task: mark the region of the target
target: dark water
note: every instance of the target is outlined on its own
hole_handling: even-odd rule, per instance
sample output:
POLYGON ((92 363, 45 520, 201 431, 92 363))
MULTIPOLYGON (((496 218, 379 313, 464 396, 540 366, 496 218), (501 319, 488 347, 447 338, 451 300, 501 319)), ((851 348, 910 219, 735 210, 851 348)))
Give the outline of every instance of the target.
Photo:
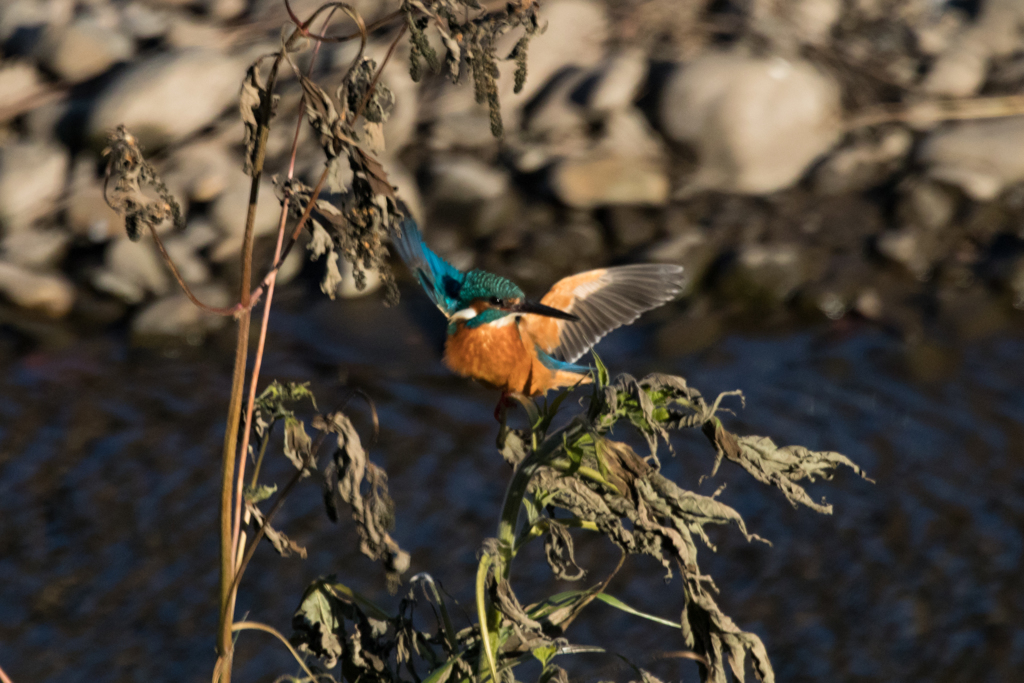
MULTIPOLYGON (((831 518, 789 506, 783 498, 726 465, 702 493, 728 483, 723 495, 773 547, 748 544, 728 529, 716 534, 717 553, 701 550, 701 563, 721 587, 720 603, 740 626, 763 636, 780 681, 1014 681, 1024 672, 1024 335, 1011 333, 964 348, 910 350, 901 342, 872 327, 729 336, 715 350, 674 358, 650 358, 657 329, 641 326, 617 332, 599 347, 613 371, 681 373, 707 395, 741 387, 748 406, 727 422, 733 430, 845 453, 870 472, 874 486, 846 472, 810 489, 836 506, 831 518)), ((207 681, 214 658, 219 452, 230 372, 230 338, 178 355, 129 348, 112 333, 49 351, 4 352, 0 377, 0 666, 18 683, 33 681, 207 681)), ((470 588, 480 542, 494 533, 508 471, 494 450, 493 394, 449 376, 437 360, 436 340, 421 323, 432 313, 410 299, 391 311, 371 301, 301 305, 283 298, 275 318, 263 377, 312 381, 323 410, 343 403, 347 384, 363 388, 375 400, 383 429, 373 457, 388 470, 398 515, 395 537, 413 554, 413 572, 429 571, 472 613, 470 588)), ((309 560, 281 559, 262 547, 243 583, 238 612, 285 630, 305 584, 329 571, 393 608, 374 566, 359 555, 351 528, 326 521, 316 487, 301 485, 278 518, 281 526, 310 550, 309 560)), ((576 642, 601 644, 635 654, 682 649, 677 633, 596 605, 568 635, 576 642)), ((608 590, 639 608, 677 619, 681 604, 679 582, 664 583, 660 567, 642 560, 629 563, 608 590)), ((296 668, 285 651, 266 634, 249 632, 239 640, 236 681, 269 681, 296 668)), ((683 437, 676 458, 662 457, 668 475, 688 484, 710 469, 713 454, 702 439, 683 437)), ((565 588, 549 581, 540 553, 530 551, 518 560, 513 581, 525 600, 565 588)), ((617 553, 598 538, 579 547, 579 560, 597 579, 613 567, 617 553)), ((694 665, 665 662, 652 665, 667 681, 697 681, 694 665)), ((576 671, 583 678, 630 679, 596 659, 576 671)), ((290 466, 279 457, 267 474, 283 481, 290 466)), ((368 434, 362 402, 348 404, 368 434)))

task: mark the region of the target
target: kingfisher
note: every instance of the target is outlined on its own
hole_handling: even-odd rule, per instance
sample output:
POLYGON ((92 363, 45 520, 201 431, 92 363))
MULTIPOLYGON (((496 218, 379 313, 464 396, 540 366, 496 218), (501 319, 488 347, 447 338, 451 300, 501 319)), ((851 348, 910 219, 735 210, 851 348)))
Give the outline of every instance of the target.
POLYGON ((560 279, 538 302, 530 301, 516 284, 501 276, 481 270, 460 271, 429 249, 413 219, 405 218, 400 233, 393 239, 397 252, 448 321, 443 363, 455 373, 503 391, 495 415, 514 393, 536 398, 549 390, 592 382, 592 368, 575 362, 612 330, 635 321, 642 313, 672 300, 683 288, 683 267, 669 264, 641 264, 595 269, 560 279))

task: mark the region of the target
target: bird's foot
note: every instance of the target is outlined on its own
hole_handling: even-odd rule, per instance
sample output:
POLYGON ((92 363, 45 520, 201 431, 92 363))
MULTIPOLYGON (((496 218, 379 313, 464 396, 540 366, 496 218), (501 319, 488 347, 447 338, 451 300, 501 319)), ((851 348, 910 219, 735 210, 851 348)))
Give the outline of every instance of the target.
POLYGON ((495 419, 500 423, 505 423, 505 415, 509 407, 510 408, 514 408, 516 404, 508 391, 503 391, 495 408, 494 415, 495 419))

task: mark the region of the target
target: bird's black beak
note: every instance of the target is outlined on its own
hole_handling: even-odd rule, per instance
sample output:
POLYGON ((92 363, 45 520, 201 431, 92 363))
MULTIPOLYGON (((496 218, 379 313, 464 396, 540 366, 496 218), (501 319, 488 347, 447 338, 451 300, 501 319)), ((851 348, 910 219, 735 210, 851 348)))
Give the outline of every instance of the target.
POLYGON ((517 313, 527 313, 571 321, 577 321, 580 319, 575 315, 571 314, 549 306, 524 300, 524 301, 511 307, 510 311, 517 313))

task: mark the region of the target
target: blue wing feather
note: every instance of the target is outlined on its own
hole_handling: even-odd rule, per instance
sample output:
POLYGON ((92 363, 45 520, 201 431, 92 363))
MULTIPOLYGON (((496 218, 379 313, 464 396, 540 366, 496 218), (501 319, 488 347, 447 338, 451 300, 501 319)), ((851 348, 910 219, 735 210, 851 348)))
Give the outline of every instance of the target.
POLYGON ((560 360, 550 355, 537 346, 536 351, 538 357, 544 366, 552 370, 559 370, 581 374, 585 374, 591 371, 591 367, 577 364, 560 360))
POLYGON ((417 278, 430 298, 447 317, 456 312, 459 294, 466 276, 428 248, 414 220, 406 217, 401 225, 401 235, 393 239, 397 252, 410 270, 417 278))

